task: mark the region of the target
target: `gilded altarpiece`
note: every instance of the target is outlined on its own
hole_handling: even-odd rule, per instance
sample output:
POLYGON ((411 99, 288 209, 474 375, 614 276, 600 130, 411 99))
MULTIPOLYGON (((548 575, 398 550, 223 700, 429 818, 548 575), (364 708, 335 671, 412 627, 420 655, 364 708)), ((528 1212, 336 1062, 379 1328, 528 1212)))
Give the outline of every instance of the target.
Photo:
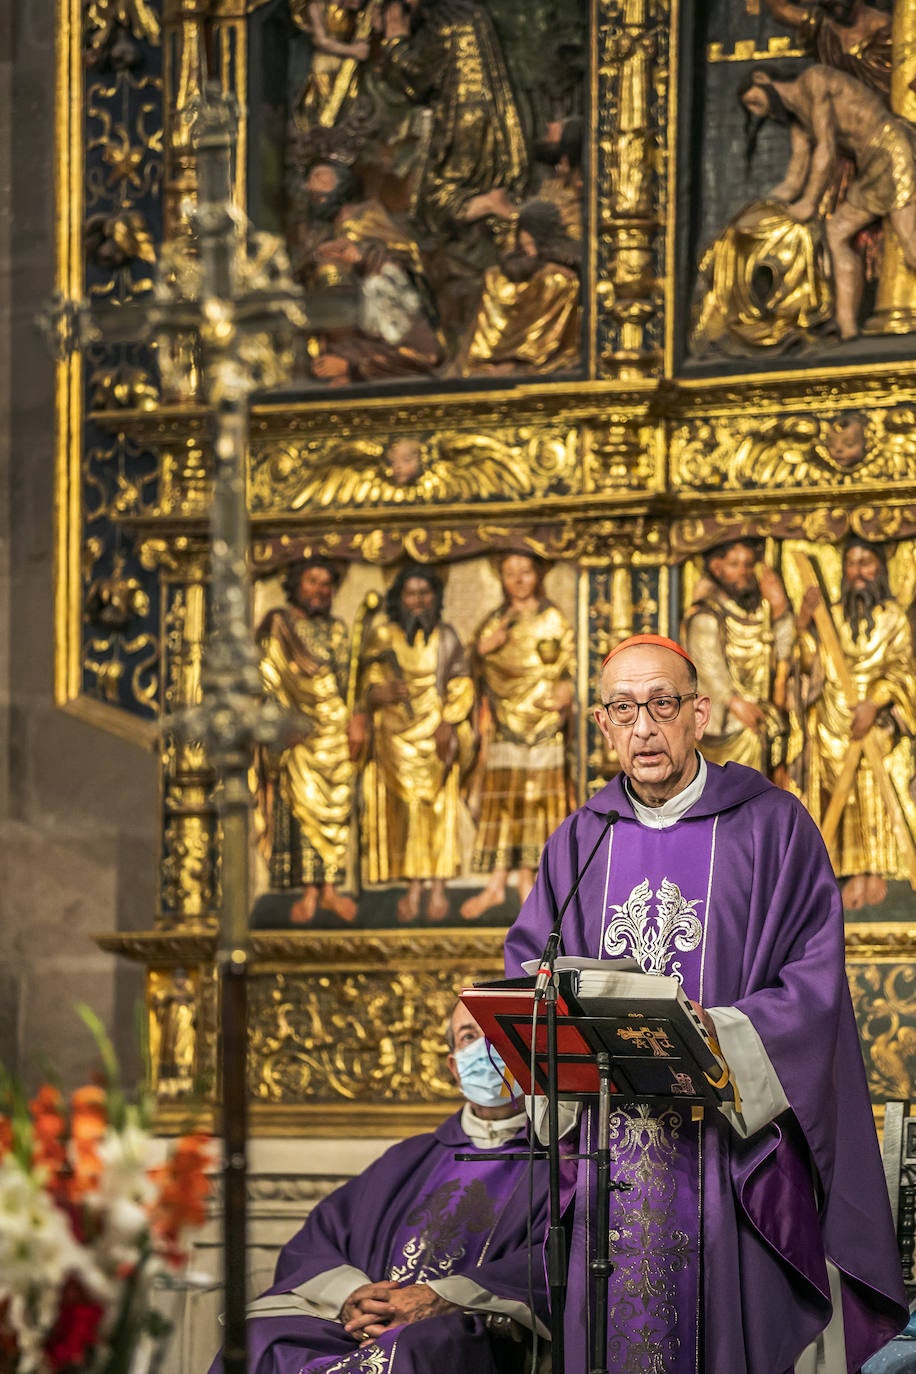
POLYGON ((251 409, 248 479, 252 604, 271 692, 279 695, 292 606, 309 569, 320 574, 319 611, 341 636, 297 661, 306 754, 334 712, 375 717, 335 776, 338 797, 319 827, 326 852, 302 843, 282 759, 253 759, 261 831, 253 869, 249 1076, 255 1131, 400 1133, 440 1118, 456 1098, 442 1067, 441 1027, 458 985, 499 971, 501 944, 537 855, 484 836, 479 789, 505 701, 481 667, 488 615, 515 625, 510 570, 530 577, 545 626, 532 641, 556 716, 553 801, 563 814, 614 771, 591 716, 598 664, 611 645, 635 630, 684 634, 706 661, 720 716, 711 748, 762 767, 814 809, 845 887, 850 975, 875 1102, 916 1095, 916 842, 913 611, 916 588, 916 409, 912 402, 916 288, 906 231, 916 198, 915 3, 804 9, 781 0, 593 0, 591 7, 487 0, 402 5, 170 0, 61 0, 59 29, 58 506, 57 700, 64 709, 158 751, 162 759, 160 904, 146 933, 101 935, 103 946, 146 964, 153 1081, 166 1127, 201 1094, 218 1104, 214 957, 223 865, 212 770, 201 747, 160 731, 159 721, 200 700, 208 610, 208 519, 213 467, 194 336, 155 348, 116 328, 118 307, 142 303, 173 268, 197 190, 193 122, 207 78, 237 96, 241 126, 232 188, 239 211, 285 246, 312 313, 283 390, 262 394, 251 409), (432 597, 434 623, 451 627, 450 732, 435 784, 452 809, 449 868, 405 878, 382 785, 385 709, 421 715, 384 616, 413 594, 432 597), (836 694, 867 694, 870 670, 884 683, 860 730, 836 694), (857 143, 842 123, 850 99, 875 136, 857 143), (825 160, 815 144, 826 107, 837 135, 825 160), (83 300, 105 321, 100 334, 86 327, 83 300))

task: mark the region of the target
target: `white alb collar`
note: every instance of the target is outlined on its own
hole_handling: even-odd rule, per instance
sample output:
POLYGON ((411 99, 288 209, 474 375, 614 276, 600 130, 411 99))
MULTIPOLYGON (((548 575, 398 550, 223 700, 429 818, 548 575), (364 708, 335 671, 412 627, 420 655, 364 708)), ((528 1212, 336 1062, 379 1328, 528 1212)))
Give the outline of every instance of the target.
POLYGON ((640 823, 649 827, 660 829, 668 828, 676 823, 694 804, 703 793, 708 771, 705 759, 698 753, 699 766, 696 777, 684 790, 658 807, 650 807, 641 802, 634 793, 628 778, 624 779, 625 788, 637 819, 640 823))
POLYGON ((466 1102, 461 1115, 461 1128, 475 1146, 488 1149, 500 1146, 514 1135, 527 1124, 527 1117, 524 1110, 505 1118, 493 1120, 486 1120, 475 1115, 472 1110, 471 1104, 466 1102))

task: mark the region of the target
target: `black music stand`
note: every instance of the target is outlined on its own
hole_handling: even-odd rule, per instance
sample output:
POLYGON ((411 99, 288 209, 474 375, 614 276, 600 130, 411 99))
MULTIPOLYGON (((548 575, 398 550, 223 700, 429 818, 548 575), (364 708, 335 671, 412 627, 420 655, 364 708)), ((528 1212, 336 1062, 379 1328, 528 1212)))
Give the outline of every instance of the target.
POLYGON ((598 1227, 595 1253, 588 1261, 595 1301, 591 1374, 607 1374, 607 1308, 610 1276, 613 1269, 609 1251, 610 1192, 630 1186, 610 1179, 609 1119, 612 1103, 675 1101, 680 1105, 721 1102, 723 1094, 713 1086, 704 1066, 691 1055, 689 1044, 669 1028, 668 1058, 658 1055, 658 1023, 665 1018, 640 1013, 638 1003, 627 1016, 589 1015, 585 1005, 558 992, 558 976, 550 977, 543 1000, 547 1015, 540 1019, 534 978, 491 983, 463 990, 460 996, 525 1093, 548 1097, 549 1214, 547 1262, 551 1309, 551 1374, 564 1374, 564 1312, 567 1264, 565 1232, 561 1221, 558 1099, 598 1096, 598 1135, 596 1149, 588 1156, 596 1165, 596 1216, 608 1218, 607 1224, 598 1227), (638 1023, 646 1023, 645 1050, 635 1049, 632 1031, 638 1023))

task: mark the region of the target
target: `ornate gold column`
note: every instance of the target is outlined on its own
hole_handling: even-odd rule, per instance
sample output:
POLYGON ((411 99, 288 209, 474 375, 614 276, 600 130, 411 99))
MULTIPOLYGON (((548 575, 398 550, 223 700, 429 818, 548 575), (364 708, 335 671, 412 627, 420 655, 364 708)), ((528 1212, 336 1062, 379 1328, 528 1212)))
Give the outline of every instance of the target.
MULTIPOLYGON (((908 334, 916 330, 916 273, 907 267, 897 234, 886 218, 883 224, 883 256, 874 311, 864 328, 866 334, 908 334)), ((895 0, 893 16, 893 66, 891 92, 891 107, 896 114, 916 124, 916 94, 911 86, 916 74, 916 0, 895 0)))
POLYGON ((608 156, 609 178, 598 199, 599 262, 598 301, 606 332, 600 346, 600 362, 604 371, 623 380, 656 372, 661 359, 659 290, 656 258, 664 178, 662 145, 657 126, 659 111, 667 102, 667 80, 663 78, 665 64, 659 48, 668 6, 661 0, 618 0, 603 7, 599 41, 599 136, 601 149, 608 156))

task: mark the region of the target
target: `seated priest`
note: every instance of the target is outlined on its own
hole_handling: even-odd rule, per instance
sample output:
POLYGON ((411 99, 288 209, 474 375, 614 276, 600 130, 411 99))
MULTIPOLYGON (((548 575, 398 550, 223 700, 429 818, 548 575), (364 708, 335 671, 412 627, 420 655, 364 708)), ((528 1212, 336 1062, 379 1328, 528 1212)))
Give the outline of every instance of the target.
MULTIPOLYGON (((546 1337, 547 1297, 541 1246, 547 1223, 546 1162, 534 1160, 531 1263, 528 1254, 528 1166, 525 1157, 456 1161, 456 1153, 521 1152, 527 1147, 525 1107, 495 1050, 489 1048, 476 1021, 459 1002, 446 1029, 449 1068, 466 1100, 463 1108, 434 1131, 395 1144, 370 1167, 321 1201, 279 1256, 273 1288, 249 1306, 247 1331, 250 1374, 422 1374, 460 1369, 463 1374, 498 1374, 517 1366, 519 1327, 531 1327, 530 1287, 540 1335, 546 1337)), ((221 1374, 221 1356, 212 1365, 210 1374, 221 1374)))

